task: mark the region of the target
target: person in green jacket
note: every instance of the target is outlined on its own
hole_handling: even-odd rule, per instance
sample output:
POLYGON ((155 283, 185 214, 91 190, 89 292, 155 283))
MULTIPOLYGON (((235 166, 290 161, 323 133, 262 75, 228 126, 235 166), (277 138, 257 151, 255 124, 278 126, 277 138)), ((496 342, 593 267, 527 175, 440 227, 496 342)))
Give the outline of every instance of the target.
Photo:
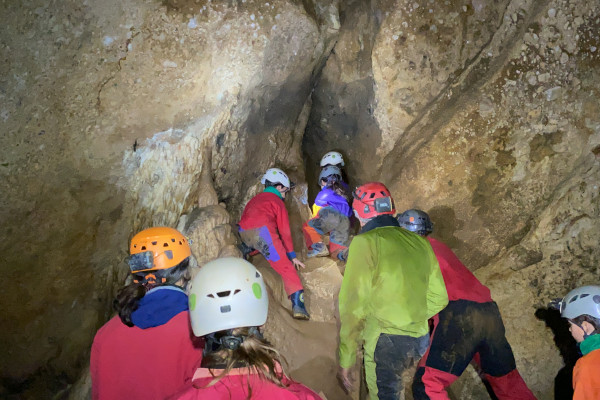
POLYGON ((339 358, 340 367, 339 377, 347 391, 353 390, 353 379, 349 370, 356 362, 356 355, 362 343, 366 379, 370 399, 399 399, 402 391, 402 372, 421 358, 427 349, 429 336, 428 319, 443 309, 449 302, 443 278, 435 254, 426 239, 399 227, 398 221, 392 216, 395 212, 393 200, 387 187, 381 183, 371 182, 358 187, 353 194, 353 210, 363 228, 350 244, 347 263, 339 295, 340 329, 339 358))

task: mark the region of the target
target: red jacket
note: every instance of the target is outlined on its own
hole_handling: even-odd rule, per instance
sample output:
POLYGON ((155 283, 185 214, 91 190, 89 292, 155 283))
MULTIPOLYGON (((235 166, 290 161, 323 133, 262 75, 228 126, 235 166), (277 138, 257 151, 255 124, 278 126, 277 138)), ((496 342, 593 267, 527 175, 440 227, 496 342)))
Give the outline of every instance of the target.
POLYGON ((242 214, 239 225, 242 229, 246 230, 258 228, 266 226, 272 234, 279 233, 286 252, 290 253, 294 251, 288 216, 283 199, 273 193, 267 192, 262 192, 251 199, 247 204, 242 214))
POLYGON ((248 399, 248 383, 252 389, 252 400, 323 400, 320 396, 307 387, 301 384, 285 378, 283 383, 289 386, 285 387, 280 387, 269 381, 261 379, 258 375, 254 374, 248 375, 247 369, 243 368, 233 369, 228 374, 212 386, 205 387, 212 381, 213 377, 208 369, 204 368, 199 368, 195 373, 193 381, 195 386, 188 385, 169 398, 171 400, 197 400, 201 399, 220 400, 239 400, 248 399))
POLYGON ((196 346, 191 331, 188 311, 182 311, 163 325, 145 329, 125 326, 117 315, 106 323, 96 334, 92 347, 90 366, 92 382, 92 396, 93 400, 140 399, 164 399, 175 392, 183 385, 190 382, 195 370, 200 364, 202 356, 202 346, 196 346))
POLYGON ((480 303, 490 302, 493 301, 491 297, 490 290, 479 281, 473 274, 457 257, 447 245, 433 238, 427 237, 432 247, 438 261, 441 270, 448 295, 449 301, 460 300, 467 300, 480 303))

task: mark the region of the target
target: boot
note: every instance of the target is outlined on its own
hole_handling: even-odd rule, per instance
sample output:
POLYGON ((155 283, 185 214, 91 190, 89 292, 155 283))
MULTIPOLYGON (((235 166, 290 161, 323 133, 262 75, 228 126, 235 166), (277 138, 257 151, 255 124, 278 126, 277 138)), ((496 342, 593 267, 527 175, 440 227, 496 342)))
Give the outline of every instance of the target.
POLYGON ((326 245, 322 242, 318 242, 311 245, 311 250, 310 248, 307 254, 307 257, 311 258, 312 257, 317 257, 328 256, 329 252, 326 245))
POLYGON ((310 316, 307 311, 305 307, 304 300, 304 290, 299 290, 289 296, 292 303, 293 318, 298 319, 305 320, 309 320, 310 316))
POLYGON ((341 261, 345 262, 347 261, 348 253, 349 248, 345 248, 337 254, 337 258, 341 261))

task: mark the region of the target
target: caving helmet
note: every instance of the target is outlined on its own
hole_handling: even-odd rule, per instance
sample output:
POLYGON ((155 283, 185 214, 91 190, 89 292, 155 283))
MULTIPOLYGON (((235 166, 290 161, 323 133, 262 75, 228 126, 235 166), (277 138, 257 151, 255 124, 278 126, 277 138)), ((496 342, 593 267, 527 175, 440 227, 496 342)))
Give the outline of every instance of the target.
POLYGON ((128 263, 132 273, 167 269, 176 266, 191 255, 191 250, 187 239, 178 230, 167 227, 153 227, 141 231, 132 238, 130 246, 130 255, 128 258, 128 263))
POLYGON ((262 276, 252 264, 240 258, 227 257, 214 260, 202 266, 191 283, 189 299, 189 305, 191 324, 194 335, 200 337, 216 332, 237 328, 262 326, 266 321, 268 310, 268 295, 262 276))
POLYGON ((560 303, 560 307, 561 317, 569 319, 573 319, 583 315, 588 315, 595 318, 600 319, 600 286, 594 285, 590 285, 577 288, 567 294, 560 303))
POLYGON ((335 166, 345 166, 342 154, 338 152, 334 151, 330 151, 323 156, 320 162, 320 167, 322 168, 328 165, 335 166))
POLYGON ((401 227, 418 234, 422 236, 426 236, 433 231, 433 224, 428 214, 422 210, 416 209, 409 209, 400 214, 396 217, 401 227))
POLYGON ((265 173, 261 179, 261 183, 264 184, 268 181, 274 184, 280 184, 287 188, 292 188, 294 185, 290 180, 285 172, 278 168, 269 168, 265 173))
POLYGON ((381 215, 393 215, 395 212, 394 202, 390 192, 384 184, 379 182, 369 182, 357 187, 353 193, 353 198, 352 207, 359 218, 364 219, 369 219, 381 215))
POLYGON ((341 177, 342 173, 340 169, 336 166, 328 166, 324 168, 323 168, 320 173, 318 182, 320 186, 322 180, 325 180, 329 182, 339 182, 343 179, 341 177))

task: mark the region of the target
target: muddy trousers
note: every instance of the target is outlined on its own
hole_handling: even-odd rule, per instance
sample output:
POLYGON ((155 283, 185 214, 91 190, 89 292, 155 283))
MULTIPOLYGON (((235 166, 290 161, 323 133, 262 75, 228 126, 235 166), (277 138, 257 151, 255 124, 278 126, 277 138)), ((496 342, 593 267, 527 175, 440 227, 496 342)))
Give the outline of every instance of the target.
POLYGON ((514 356, 505 335, 505 330, 496 302, 478 303, 464 300, 450 301, 446 308, 433 318, 434 325, 429 348, 420 362, 413 383, 413 399, 418 400, 450 400, 445 389, 458 378, 472 360, 479 364, 481 371, 499 400, 535 400, 535 397, 526 385, 516 368, 514 356))
POLYGON ((403 389, 402 384, 402 375, 404 370, 417 363, 426 350, 429 340, 429 334, 419 337, 397 334, 384 333, 376 320, 367 319, 362 335, 364 342, 364 351, 363 355, 366 381, 370 400, 398 400, 403 389))
POLYGON ((282 278, 285 290, 288 296, 298 291, 303 289, 302 283, 294 266, 287 256, 284 246, 278 233, 271 232, 266 225, 262 227, 248 230, 239 229, 241 240, 248 246, 257 250, 264 256, 271 266, 282 278))
POLYGON ((349 244, 350 222, 349 218, 331 207, 325 207, 320 209, 317 215, 305 223, 302 228, 307 248, 311 248, 312 244, 324 241, 321 235, 329 234, 329 248, 330 254, 334 259, 338 253, 348 248, 349 244))

